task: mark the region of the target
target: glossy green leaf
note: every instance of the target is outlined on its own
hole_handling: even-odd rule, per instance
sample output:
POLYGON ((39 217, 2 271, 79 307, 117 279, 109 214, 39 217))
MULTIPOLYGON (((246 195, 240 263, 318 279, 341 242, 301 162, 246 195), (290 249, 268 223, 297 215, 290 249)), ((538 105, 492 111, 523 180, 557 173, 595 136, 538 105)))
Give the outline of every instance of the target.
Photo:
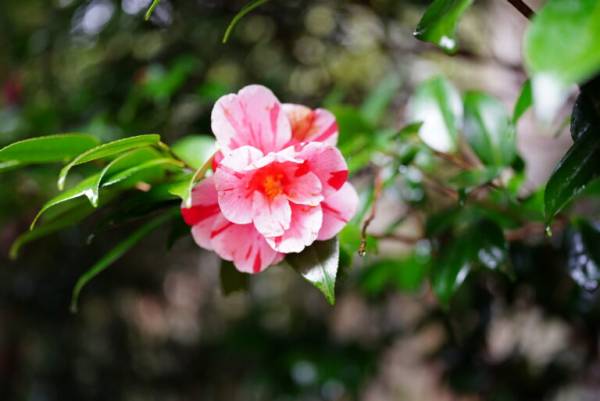
POLYGON ((61 191, 64 188, 65 180, 70 170, 75 166, 95 160, 112 156, 134 149, 146 146, 157 145, 160 141, 160 135, 149 134, 151 135, 142 135, 123 139, 100 145, 90 149, 79 155, 63 168, 59 175, 58 186, 61 191))
POLYGON ((464 123, 463 132, 467 142, 484 165, 491 166, 507 166, 511 164, 516 155, 515 128, 503 104, 498 100, 482 92, 467 92, 464 99, 464 123))
POLYGON ((11 160, 13 161, 0 161, 0 173, 8 171, 19 168, 25 165, 26 164, 17 161, 11 160))
POLYGON ((139 228, 105 255, 85 273, 79 278, 73 290, 71 302, 71 312, 77 313, 78 300, 82 289, 95 277, 118 260, 129 250, 150 233, 174 217, 179 215, 179 209, 177 208, 163 214, 147 223, 139 228))
POLYGON ((432 287, 441 303, 447 306, 456 291, 464 281, 473 268, 481 266, 491 270, 504 270, 507 259, 507 245, 502 230, 493 221, 483 220, 467 227, 457 233, 455 239, 443 248, 440 257, 432 263, 431 279, 432 287))
MULTIPOLYGON (((103 181, 102 172, 93 175, 81 181, 73 187, 61 193, 44 204, 32 223, 30 228, 34 227, 41 216, 53 208, 66 202, 83 196, 87 197, 91 204, 97 206, 98 204, 97 188, 98 182, 103 181)), ((122 187, 127 180, 131 180, 132 185, 139 180, 141 175, 154 168, 164 166, 162 165, 180 167, 179 162, 169 158, 159 158, 150 160, 119 172, 109 177, 105 178, 102 184, 102 188, 120 184, 122 187)), ((159 170, 155 172, 151 172, 152 177, 156 176, 156 173, 161 174, 163 170, 159 170)))
POLYGON ((160 154, 157 150, 150 148, 141 148, 121 155, 110 162, 105 167, 100 173, 97 180, 93 186, 90 201, 94 207, 98 206, 99 193, 104 180, 105 181, 107 177, 111 177, 128 169, 138 167, 145 162, 154 159, 160 158, 160 154))
POLYGON ((460 18, 473 2, 473 0, 434 0, 432 4, 429 6, 418 25, 414 34, 420 40, 432 43, 441 48, 448 53, 455 53, 457 49, 456 33, 460 18))
POLYGON ((423 122, 418 134, 424 143, 435 150, 443 152, 454 152, 457 148, 457 134, 462 122, 463 109, 461 96, 458 91, 452 84, 442 77, 438 77, 425 81, 418 86, 408 105, 408 120, 415 122, 423 122))
POLYGON ((546 219, 547 223, 573 199, 584 190, 590 182, 600 176, 600 94, 594 91, 595 87, 584 87, 574 106, 571 133, 575 142, 559 162, 546 185, 544 197, 546 219))
POLYGON ((512 121, 513 119, 513 124, 516 124, 524 114, 533 104, 532 85, 530 80, 527 80, 523 85, 520 93, 516 103, 514 107, 512 121))
POLYGON ((32 138, 13 143, 1 149, 0 150, 0 162, 4 162, 13 163, 17 162, 25 164, 36 163, 41 163, 62 162, 78 155, 98 145, 98 140, 94 137, 90 135, 78 134, 62 134, 32 138))
POLYGON ((596 0, 550 0, 541 8, 529 26, 525 36, 524 51, 526 65, 533 76, 545 76, 565 84, 581 82, 589 78, 600 70, 600 14, 600 3, 596 0))
POLYGON ((320 290, 331 305, 335 304, 335 285, 339 262, 339 242, 336 238, 326 241, 316 241, 302 252, 298 254, 288 254, 285 261, 304 278, 320 290))
POLYGON ((226 296, 232 293, 240 291, 247 291, 249 284, 249 275, 238 271, 232 263, 228 261, 222 261, 220 268, 220 281, 222 293, 226 296))
POLYGON ((60 218, 46 224, 37 227, 20 235, 13 243, 9 251, 9 255, 11 259, 16 259, 20 250, 24 245, 52 234, 63 229, 74 226, 93 213, 94 209, 87 204, 81 203, 78 207, 74 208, 68 213, 64 213, 60 218))
POLYGON ((212 157, 216 150, 216 142, 213 137, 196 135, 198 136, 188 136, 175 143, 171 148, 172 152, 181 160, 183 160, 186 164, 195 169, 201 168, 208 159, 212 157))
POLYGON ((264 4, 270 0, 251 0, 236 14, 229 24, 223 36, 222 43, 226 43, 238 22, 246 15, 255 9, 264 4))

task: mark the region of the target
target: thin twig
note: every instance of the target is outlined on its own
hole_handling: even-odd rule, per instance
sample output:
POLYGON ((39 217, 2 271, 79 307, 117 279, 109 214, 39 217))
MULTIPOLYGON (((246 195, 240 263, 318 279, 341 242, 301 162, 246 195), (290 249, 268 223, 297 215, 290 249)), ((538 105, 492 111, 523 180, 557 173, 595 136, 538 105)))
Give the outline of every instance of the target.
POLYGON ((535 16, 535 12, 525 3, 521 0, 508 0, 509 3, 515 8, 525 17, 530 20, 535 16))
POLYGON ((375 217, 376 213, 377 204, 380 198, 383 188, 383 180, 381 172, 381 169, 378 169, 375 174, 373 200, 370 213, 363 223, 361 234, 361 240, 358 252, 359 256, 363 256, 366 254, 367 240, 367 231, 368 227, 371 223, 375 217))

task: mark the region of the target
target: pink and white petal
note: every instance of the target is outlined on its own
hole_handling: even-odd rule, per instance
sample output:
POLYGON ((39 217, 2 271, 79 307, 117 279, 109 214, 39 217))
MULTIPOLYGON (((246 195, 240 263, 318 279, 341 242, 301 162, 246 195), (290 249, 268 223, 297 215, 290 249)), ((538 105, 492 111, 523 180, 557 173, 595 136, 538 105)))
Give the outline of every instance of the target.
POLYGON ((219 162, 219 166, 226 167, 234 171, 239 172, 255 169, 251 165, 264 158, 263 153, 258 149, 252 146, 244 145, 236 149, 225 155, 223 159, 219 162))
POLYGON ((310 172, 305 173, 298 169, 294 171, 302 173, 296 177, 295 172, 293 176, 288 178, 289 182, 285 189, 288 199, 292 202, 296 204, 316 206, 323 200, 322 189, 322 185, 320 179, 314 174, 310 172))
POLYGON ((226 260, 232 261, 238 270, 247 273, 258 273, 280 260, 281 256, 268 245, 263 236, 258 233, 252 224, 238 225, 232 223, 223 218, 215 222, 211 234, 212 246, 216 253, 222 258, 226 260))
POLYGON ((348 182, 343 185, 341 189, 328 197, 321 204, 323 211, 323 220, 321 228, 318 235, 318 240, 327 240, 333 238, 354 216, 358 207, 359 199, 357 194, 353 186, 348 182))
POLYGON ((213 109, 211 119, 212 130, 216 137, 219 144, 225 153, 244 145, 250 145, 260 149, 264 154, 282 149, 291 139, 291 131, 289 121, 283 112, 280 102, 268 88, 258 85, 249 85, 237 93, 224 96, 218 100, 213 109))
POLYGON ((335 117, 332 113, 325 109, 316 109, 314 112, 315 116, 311 133, 307 140, 311 141, 322 142, 329 145, 334 146, 337 144, 338 134, 339 131, 337 122, 335 117))
POLYGON ((290 146, 278 152, 272 152, 257 160, 249 166, 248 166, 247 170, 258 169, 266 166, 273 163, 286 163, 301 164, 304 160, 298 157, 294 146, 290 146))
POLYGON ((306 169, 317 175, 321 181, 323 188, 323 193, 326 197, 340 189, 348 179, 348 167, 341 153, 337 148, 318 142, 311 142, 298 151, 298 156, 306 160, 307 164, 306 169))
POLYGON ((248 224, 252 222, 252 191, 248 190, 248 182, 252 179, 250 175, 236 172, 222 165, 221 165, 213 175, 218 197, 218 204, 223 215, 230 221, 237 224, 248 224))
POLYGON ((214 222, 221 215, 217 199, 217 194, 212 177, 208 177, 201 182, 192 190, 192 206, 188 208, 182 204, 181 210, 182 216, 185 222, 192 227, 192 236, 198 245, 206 249, 211 250, 210 239, 210 232, 214 222))
POLYGON ((283 195, 279 195, 270 200, 262 192, 256 191, 253 196, 253 223, 258 232, 265 236, 274 237, 282 235, 290 226, 291 220, 291 207, 287 197, 283 195))
POLYGON ((275 237, 267 237, 265 241, 275 250, 282 253, 300 253, 305 247, 310 245, 317 239, 323 219, 323 212, 320 206, 314 206, 292 205, 292 220, 290 228, 281 236, 275 237))

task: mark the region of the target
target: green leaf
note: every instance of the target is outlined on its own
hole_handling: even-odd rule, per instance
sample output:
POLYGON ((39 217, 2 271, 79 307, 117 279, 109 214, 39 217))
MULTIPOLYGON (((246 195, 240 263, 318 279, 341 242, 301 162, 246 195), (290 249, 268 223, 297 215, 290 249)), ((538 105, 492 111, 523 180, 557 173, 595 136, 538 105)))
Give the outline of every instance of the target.
POLYGON ((339 261, 339 242, 336 238, 326 241, 317 241, 298 254, 288 254, 286 258, 286 262, 307 280, 322 292, 327 300, 332 306, 335 302, 335 284, 339 261))
POLYGON ((94 209, 87 204, 81 203, 78 208, 74 208, 68 213, 64 213, 59 219, 35 228, 20 235, 13 243, 9 251, 9 255, 12 260, 16 259, 20 250, 24 245, 69 227, 74 226, 93 213, 94 209))
POLYGON ((230 36, 238 22, 246 15, 255 9, 264 4, 270 0, 252 0, 246 4, 234 17, 229 24, 224 34, 222 41, 223 44, 227 43, 230 36))
POLYGON ((482 92, 467 92, 464 99, 464 124, 463 131, 467 141, 482 163, 488 166, 510 166, 516 155, 515 129, 503 104, 498 100, 482 92))
POLYGON ((95 277, 123 256, 128 251, 146 236, 166 222, 179 215, 179 208, 170 210, 170 211, 152 220, 139 228, 109 252, 86 272, 79 278, 73 290, 71 302, 71 312, 77 313, 78 300, 82 289, 95 277))
POLYGON ((535 76, 543 75, 565 84, 581 82, 591 77, 600 70, 600 7, 600 3, 596 0, 549 0, 537 13, 526 33, 524 47, 525 61, 529 71, 535 76))
POLYGON ((414 34, 420 40, 432 43, 438 46, 448 53, 455 53, 457 49, 456 38, 457 27, 460 19, 464 13, 472 4, 474 0, 434 0, 434 2, 429 6, 418 25, 414 34))
POLYGON ((544 197, 546 222, 549 224, 554 216, 559 212, 572 200, 583 191, 590 182, 600 176, 600 95, 594 90, 594 86, 584 87, 575 104, 572 115, 571 133, 575 142, 559 162, 546 185, 544 197))
MULTIPOLYGON (((64 191, 54 198, 45 203, 32 222, 31 227, 33 229, 40 217, 51 209, 64 203, 85 195, 94 207, 98 206, 98 194, 97 189, 98 182, 103 181, 102 172, 93 175, 81 181, 72 188, 64 191)), ((122 188, 127 186, 127 180, 130 180, 132 184, 139 181, 141 174, 146 173, 156 167, 163 165, 171 165, 180 167, 179 162, 173 159, 167 158, 161 158, 148 161, 119 172, 111 176, 106 178, 102 184, 102 188, 120 184, 122 188)), ((157 172, 151 171, 153 177, 155 177, 157 172)), ((161 169, 158 173, 162 173, 161 169)))
POLYGON ((6 162, 13 163, 18 162, 23 164, 61 162, 74 157, 98 145, 98 140, 94 137, 90 135, 78 134, 61 134, 55 135, 32 138, 13 143, 1 149, 0 150, 0 162, 6 162))
POLYGON ((153 159, 160 158, 160 153, 152 148, 141 148, 121 155, 110 162, 106 166, 100 173, 97 180, 92 188, 92 193, 90 199, 91 204, 95 207, 98 207, 99 194, 103 181, 107 178, 115 175, 133 167, 139 167, 142 163, 153 159))
POLYGON ((465 190, 468 192, 473 189, 479 187, 488 183, 495 179, 499 175, 500 171, 498 168, 493 167, 487 168, 471 170, 465 170, 461 171, 457 174, 449 179, 449 184, 453 187, 465 190))
POLYGON ((454 152, 457 148, 457 135, 462 119, 463 108, 460 94, 452 84, 442 77, 437 77, 432 79, 425 81, 418 86, 408 105, 408 119, 414 122, 420 121, 424 124, 420 128, 419 134, 424 143, 435 150, 443 152, 454 152))
POLYGON ((401 84, 401 80, 397 74, 391 74, 386 77, 377 85, 364 102, 361 107, 361 112, 364 118, 372 124, 375 124, 380 121, 390 103, 397 94, 401 84))
POLYGON ((447 306, 456 291, 464 281, 473 268, 478 265, 491 270, 500 270, 505 266, 507 259, 507 245, 501 228, 489 220, 482 220, 457 233, 455 239, 443 249, 440 258, 432 263, 431 280, 433 289, 442 304, 447 306))
POLYGON ((59 175, 58 186, 61 191, 64 188, 65 180, 70 170, 75 166, 95 160, 112 156, 134 149, 146 146, 157 145, 160 141, 160 135, 149 134, 151 135, 142 135, 123 139, 100 145, 90 149, 80 154, 62 169, 59 175))
POLYGON ((25 164, 17 161, 6 161, 4 162, 0 161, 0 173, 8 171, 22 167, 25 164))
POLYGON ((222 293, 226 296, 238 291, 247 291, 249 284, 249 275, 241 272, 236 269, 232 262, 226 261, 222 261, 220 268, 220 281, 222 293))
POLYGON ((529 79, 523 84, 521 91, 514 108, 512 120, 515 125, 529 108, 533 105, 532 85, 529 79))
POLYGON ((186 164, 195 169, 201 168, 208 159, 212 157, 216 150, 216 142, 213 137, 205 136, 188 136, 175 143, 171 148, 172 152, 181 160, 183 160, 186 164))

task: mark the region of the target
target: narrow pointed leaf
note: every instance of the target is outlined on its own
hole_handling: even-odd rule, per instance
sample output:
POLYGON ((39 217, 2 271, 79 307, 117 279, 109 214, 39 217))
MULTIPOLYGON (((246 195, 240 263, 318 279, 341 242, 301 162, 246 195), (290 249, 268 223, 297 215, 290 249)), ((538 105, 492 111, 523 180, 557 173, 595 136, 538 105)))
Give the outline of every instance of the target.
POLYGON ((134 149, 146 146, 157 145, 160 141, 160 135, 149 134, 151 135, 142 135, 123 139, 100 145, 80 154, 62 169, 59 175, 58 184, 59 189, 62 190, 64 187, 65 180, 70 170, 75 166, 95 160, 112 156, 134 149))
POLYGON ((514 108, 513 115, 513 124, 516 124, 525 113, 533 104, 532 85, 530 80, 527 80, 523 85, 521 91, 514 108))
POLYGON ((90 135, 80 134, 62 134, 32 138, 13 143, 5 147, 0 149, 0 162, 18 162, 24 164, 62 162, 72 158, 98 145, 98 140, 94 137, 90 135))
POLYGON ((83 288, 95 277, 118 260, 127 252, 141 240, 163 224, 178 215, 180 209, 174 209, 152 220, 148 223, 139 228, 109 252, 86 272, 79 278, 73 290, 71 302, 71 311, 76 314, 77 310, 79 296, 83 288))
POLYGON ((326 241, 317 241, 312 245, 299 254, 289 254, 286 258, 286 262, 308 281, 320 290, 331 305, 335 304, 335 285, 339 262, 339 243, 337 238, 326 241))

